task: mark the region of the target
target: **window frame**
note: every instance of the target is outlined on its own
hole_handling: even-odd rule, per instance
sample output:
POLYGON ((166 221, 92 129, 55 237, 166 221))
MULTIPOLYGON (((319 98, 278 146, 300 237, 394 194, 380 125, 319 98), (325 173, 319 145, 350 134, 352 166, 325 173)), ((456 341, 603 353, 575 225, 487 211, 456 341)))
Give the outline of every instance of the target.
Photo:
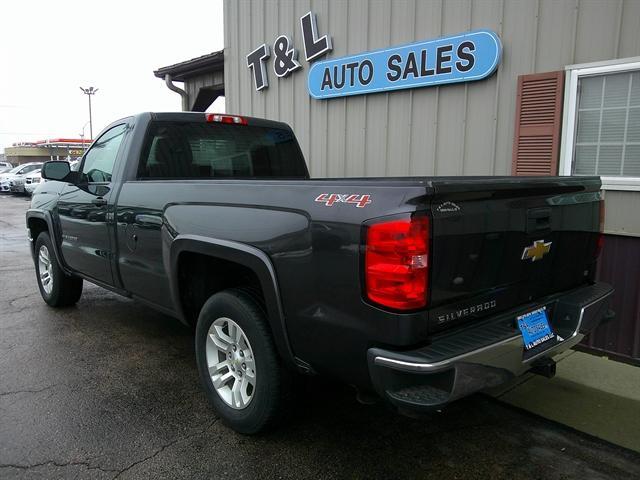
MULTIPOLYGON (((174 120, 159 118, 161 119, 153 119, 149 122, 145 131, 133 177, 131 181, 142 182, 185 181, 217 181, 228 182, 251 181, 256 180, 260 181, 305 180, 311 179, 309 169, 305 158, 297 138, 291 128, 277 125, 256 123, 250 120, 249 127, 255 127, 284 130, 290 133, 304 170, 303 175, 299 176, 218 176, 208 177, 204 176, 176 177, 153 177, 140 175, 140 166, 147 163, 153 143, 155 137, 154 132, 154 126, 165 124, 192 123, 199 126, 203 122, 195 121, 182 122, 174 120)), ((231 128, 244 128, 246 127, 236 125, 231 128)), ((217 125, 207 122, 206 124, 214 127, 217 125)))
POLYGON ((77 171, 81 179, 87 156, 99 141, 103 137, 111 131, 116 128, 124 125, 123 137, 118 148, 114 161, 113 169, 111 173, 112 179, 111 181, 103 182, 84 182, 88 185, 110 185, 113 181, 113 176, 115 171, 122 147, 126 139, 126 135, 128 130, 128 123, 125 121, 119 121, 118 123, 112 124, 105 128, 98 137, 94 140, 89 148, 84 153, 78 167, 77 171))
MULTIPOLYGON (((577 130, 578 83, 580 78, 608 74, 640 71, 640 56, 618 60, 568 66, 565 69, 565 86, 563 112, 563 122, 560 158, 559 163, 559 176, 573 176, 572 170, 577 130)), ((601 176, 603 190, 640 191, 640 177, 606 176, 601 176)))

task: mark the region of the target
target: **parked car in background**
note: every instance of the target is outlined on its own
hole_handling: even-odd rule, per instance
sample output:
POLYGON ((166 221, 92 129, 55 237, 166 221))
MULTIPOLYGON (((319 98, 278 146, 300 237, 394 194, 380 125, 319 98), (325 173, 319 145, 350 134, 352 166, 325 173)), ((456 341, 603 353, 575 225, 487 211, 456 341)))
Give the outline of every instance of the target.
POLYGON ((4 166, 0 166, 0 174, 5 173, 12 169, 14 167, 4 166))
POLYGON ((13 168, 13 164, 9 162, 5 161, 0 161, 0 169, 5 168, 9 169, 13 168))
POLYGON ((32 162, 17 166, 12 169, 6 173, 0 174, 0 192, 7 192, 11 191, 11 182, 35 170, 40 170, 43 164, 42 162, 32 162))
POLYGON ((23 186, 25 194, 32 195, 34 191, 42 181, 41 173, 40 169, 32 171, 24 176, 24 184, 23 186))

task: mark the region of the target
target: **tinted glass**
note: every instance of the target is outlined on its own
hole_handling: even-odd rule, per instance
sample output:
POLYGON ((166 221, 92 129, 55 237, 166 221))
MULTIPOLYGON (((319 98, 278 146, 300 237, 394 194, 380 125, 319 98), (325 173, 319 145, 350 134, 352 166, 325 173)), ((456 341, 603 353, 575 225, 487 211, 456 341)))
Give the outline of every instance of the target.
POLYGON ((241 125, 230 125, 218 123, 156 122, 151 125, 143 151, 138 171, 138 178, 307 178, 306 165, 292 131, 276 128, 241 125))
POLYGON ((113 169, 118 151, 126 130, 126 125, 122 124, 112 128, 106 132, 96 140, 86 155, 82 171, 85 182, 110 182, 113 169))

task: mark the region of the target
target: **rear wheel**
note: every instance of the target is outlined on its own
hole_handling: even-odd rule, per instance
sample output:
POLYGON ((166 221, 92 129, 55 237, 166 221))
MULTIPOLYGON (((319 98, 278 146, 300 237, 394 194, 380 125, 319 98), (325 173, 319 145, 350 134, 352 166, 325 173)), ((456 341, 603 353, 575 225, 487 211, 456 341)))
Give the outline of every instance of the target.
POLYGON ((42 297, 46 303, 53 307, 63 307, 75 304, 79 299, 82 293, 83 283, 81 278, 69 276, 64 273, 57 261, 49 234, 43 231, 37 238, 35 245, 35 263, 36 273, 39 289, 42 297))
POLYGON ((254 298, 244 291, 232 289, 220 292, 210 297, 201 310, 196 329, 196 358, 200 375, 208 400, 224 423, 240 433, 254 434, 273 426, 281 418, 289 396, 291 375, 282 365, 275 348, 264 310, 254 298))

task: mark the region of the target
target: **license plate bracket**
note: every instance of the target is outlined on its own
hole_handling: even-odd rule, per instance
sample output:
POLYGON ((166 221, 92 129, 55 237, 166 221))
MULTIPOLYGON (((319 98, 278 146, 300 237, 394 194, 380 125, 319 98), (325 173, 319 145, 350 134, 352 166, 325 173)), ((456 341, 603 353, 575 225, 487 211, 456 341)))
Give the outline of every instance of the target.
POLYGON ((542 307, 524 314, 517 317, 517 324, 522 334, 525 351, 528 351, 545 343, 557 337, 552 330, 548 319, 546 307, 542 307))

